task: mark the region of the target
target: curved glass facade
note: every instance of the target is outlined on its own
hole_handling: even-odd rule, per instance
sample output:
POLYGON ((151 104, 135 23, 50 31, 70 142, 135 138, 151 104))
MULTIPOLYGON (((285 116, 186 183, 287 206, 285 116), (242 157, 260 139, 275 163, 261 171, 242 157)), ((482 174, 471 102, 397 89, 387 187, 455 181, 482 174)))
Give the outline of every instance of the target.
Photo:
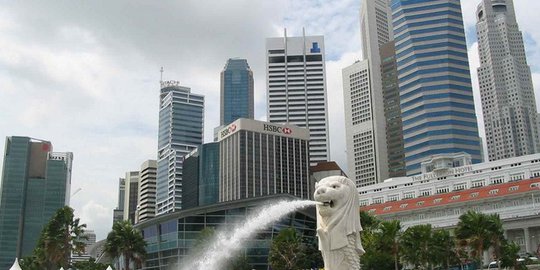
MULTIPOLYGON (((214 228, 218 230, 230 230, 245 222, 245 217, 260 206, 266 205, 270 202, 284 199, 293 200, 298 199, 290 195, 282 194, 227 202, 170 213, 136 225, 143 233, 147 246, 147 255, 145 264, 142 269, 155 270, 181 266, 185 259, 190 256, 190 250, 194 245, 201 231, 206 228, 214 228)), ((314 207, 299 211, 294 212, 267 228, 262 230, 254 237, 248 241, 242 251, 253 269, 270 269, 268 263, 268 255, 272 238, 276 236, 282 228, 295 227, 302 236, 315 239, 316 221, 314 207)))

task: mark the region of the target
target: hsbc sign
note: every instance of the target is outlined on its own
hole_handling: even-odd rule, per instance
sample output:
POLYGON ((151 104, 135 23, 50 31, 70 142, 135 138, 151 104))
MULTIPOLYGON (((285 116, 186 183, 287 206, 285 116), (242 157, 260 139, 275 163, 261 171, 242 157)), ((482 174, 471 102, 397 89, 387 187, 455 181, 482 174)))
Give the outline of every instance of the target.
POLYGON ((235 124, 231 124, 229 127, 221 131, 221 137, 227 136, 228 135, 234 132, 235 130, 236 132, 237 126, 235 124))
POLYGON ((292 129, 287 127, 280 127, 272 125, 266 124, 264 124, 264 131, 266 131, 283 134, 287 135, 292 134, 292 129))

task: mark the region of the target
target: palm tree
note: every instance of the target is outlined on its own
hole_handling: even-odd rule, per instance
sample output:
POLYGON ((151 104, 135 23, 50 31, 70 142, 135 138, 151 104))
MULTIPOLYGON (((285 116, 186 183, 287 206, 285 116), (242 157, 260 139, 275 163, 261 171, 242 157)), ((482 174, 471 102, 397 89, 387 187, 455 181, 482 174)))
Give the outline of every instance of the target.
POLYGON ((111 257, 116 258, 123 257, 124 263, 124 270, 130 270, 130 264, 132 261, 139 265, 141 264, 146 254, 145 248, 146 244, 140 232, 133 227, 129 221, 119 221, 114 223, 112 231, 108 234, 105 245, 105 250, 111 257))
POLYGON ((431 261, 430 256, 431 252, 430 252, 432 233, 432 229, 430 224, 423 225, 418 225, 408 228, 401 236, 401 240, 400 242, 402 258, 403 262, 416 266, 415 267, 417 270, 420 266, 424 269, 428 268, 431 261))
POLYGON ((382 241, 386 246, 390 247, 391 253, 393 257, 394 261, 394 269, 397 270, 399 269, 399 261, 398 257, 399 253, 399 240, 401 232, 401 225, 399 220, 394 220, 390 221, 383 221, 380 225, 380 232, 382 241))
POLYGON ((504 230, 502 226, 502 222, 498 214, 493 214, 488 216, 488 231, 490 232, 489 237, 489 244, 493 247, 495 258, 498 263, 499 270, 501 267, 500 263, 500 259, 502 255, 502 246, 505 241, 504 234, 504 230))
POLYGON ((490 231, 490 221, 487 215, 480 213, 472 211, 468 211, 468 212, 460 216, 455 232, 457 238, 462 240, 466 240, 468 245, 472 250, 471 255, 478 263, 482 263, 482 259, 483 251, 489 247, 490 239, 492 235, 490 231))
POLYGON ((457 249, 458 243, 456 243, 455 238, 451 236, 449 231, 441 229, 433 231, 430 250, 433 265, 445 266, 443 267, 448 270, 451 264, 460 262, 459 258, 457 254, 458 250, 457 249))
POLYGON ((71 253, 83 253, 85 246, 83 240, 87 240, 87 236, 83 236, 85 224, 79 224, 79 219, 74 217, 73 209, 68 206, 65 206, 57 211, 43 230, 31 257, 27 258, 29 263, 41 269, 57 269, 60 267, 69 268, 70 259, 71 253))

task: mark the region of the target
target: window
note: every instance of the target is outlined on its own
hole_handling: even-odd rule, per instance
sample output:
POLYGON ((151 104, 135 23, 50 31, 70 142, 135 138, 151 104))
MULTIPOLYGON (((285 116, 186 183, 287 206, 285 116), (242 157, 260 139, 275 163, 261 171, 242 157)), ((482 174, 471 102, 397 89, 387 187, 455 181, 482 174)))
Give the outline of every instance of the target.
POLYGON ((502 184, 504 181, 504 176, 497 176, 499 177, 494 177, 490 179, 490 185, 498 184, 502 184))
POLYGON ((420 206, 424 205, 424 201, 419 201, 415 204, 418 206, 420 206))
POLYGON ((480 187, 484 186, 484 180, 475 180, 477 181, 473 181, 471 184, 471 187, 474 188, 480 187))
POLYGON ((378 198, 373 198, 373 204, 379 204, 383 203, 383 197, 376 197, 378 198))
POLYGON ((467 183, 457 183, 459 184, 454 184, 453 189, 454 191, 458 191, 463 190, 467 188, 467 183))
POLYGON ((519 188, 519 186, 511 186, 513 187, 509 187, 508 190, 509 191, 517 191, 519 188))
POLYGON ((478 197, 479 193, 477 192, 472 193, 470 194, 470 198, 474 198, 478 197))
POLYGON ((408 205, 406 202, 405 204, 401 204, 400 207, 401 208, 403 209, 407 207, 408 205))
POLYGON ((500 189, 494 189, 489 191, 489 195, 497 195, 499 190, 500 189))
POLYGON ((451 200, 456 200, 460 199, 461 195, 455 195, 451 197, 451 200))
POLYGON ((390 202, 397 201, 399 200, 399 195, 397 194, 392 194, 394 195, 389 195, 388 198, 387 202, 388 201, 390 202))
POLYGON ((439 187, 438 189, 437 187, 436 193, 438 194, 447 193, 449 192, 449 188, 447 187, 439 187))
POLYGON ((383 211, 387 211, 391 210, 392 206, 388 206, 384 207, 383 211))
POLYGON ((435 204, 440 203, 442 200, 442 198, 436 198, 438 199, 434 199, 433 202, 435 204))
POLYGON ((423 189, 425 190, 420 190, 420 196, 422 197, 426 196, 430 196, 431 194, 431 190, 429 189, 423 189))
POLYGON ((407 192, 403 194, 405 200, 406 199, 411 199, 415 197, 415 193, 413 192, 407 192))

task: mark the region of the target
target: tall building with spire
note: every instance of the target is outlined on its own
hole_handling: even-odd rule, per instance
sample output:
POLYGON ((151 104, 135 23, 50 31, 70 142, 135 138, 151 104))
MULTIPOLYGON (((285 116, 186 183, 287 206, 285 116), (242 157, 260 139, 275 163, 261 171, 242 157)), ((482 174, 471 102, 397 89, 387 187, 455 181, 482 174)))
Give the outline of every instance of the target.
POLYGON ((401 111, 403 130, 405 160, 407 175, 419 174, 422 170, 422 162, 429 161, 435 166, 425 166, 436 170, 445 169, 453 162, 446 162, 458 153, 471 157, 473 163, 482 162, 475 110, 461 7, 459 0, 392 0, 391 4, 401 111))
POLYGON ((43 228, 58 209, 69 204, 73 154, 69 152, 60 153, 52 151, 52 142, 25 137, 13 136, 6 138, 2 179, 0 193, 0 269, 9 269, 16 257, 20 258, 31 255, 43 228))
POLYGON ((227 125, 239 118, 243 118, 254 119, 254 86, 253 73, 246 59, 241 59, 233 58, 228 60, 221 74, 221 80, 220 125, 222 126, 227 125))
POLYGON ((190 88, 181 86, 177 81, 162 81, 160 94, 158 148, 156 191, 156 214, 158 215, 182 209, 182 166, 185 154, 186 155, 203 143, 204 125, 204 96, 198 94, 192 93, 190 88))
POLYGON ((513 0, 482 0, 477 9, 477 32, 480 63, 478 74, 488 153, 488 157, 490 161, 531 154, 540 152, 536 104, 530 69, 527 63, 522 34, 517 24, 513 0))
POLYGON ((324 36, 306 36, 305 32, 301 37, 289 37, 285 30, 284 37, 266 38, 266 49, 267 67, 266 72, 267 78, 268 118, 269 122, 284 124, 290 124, 309 129, 310 136, 309 151, 311 164, 330 160, 327 100, 325 69, 324 36))

